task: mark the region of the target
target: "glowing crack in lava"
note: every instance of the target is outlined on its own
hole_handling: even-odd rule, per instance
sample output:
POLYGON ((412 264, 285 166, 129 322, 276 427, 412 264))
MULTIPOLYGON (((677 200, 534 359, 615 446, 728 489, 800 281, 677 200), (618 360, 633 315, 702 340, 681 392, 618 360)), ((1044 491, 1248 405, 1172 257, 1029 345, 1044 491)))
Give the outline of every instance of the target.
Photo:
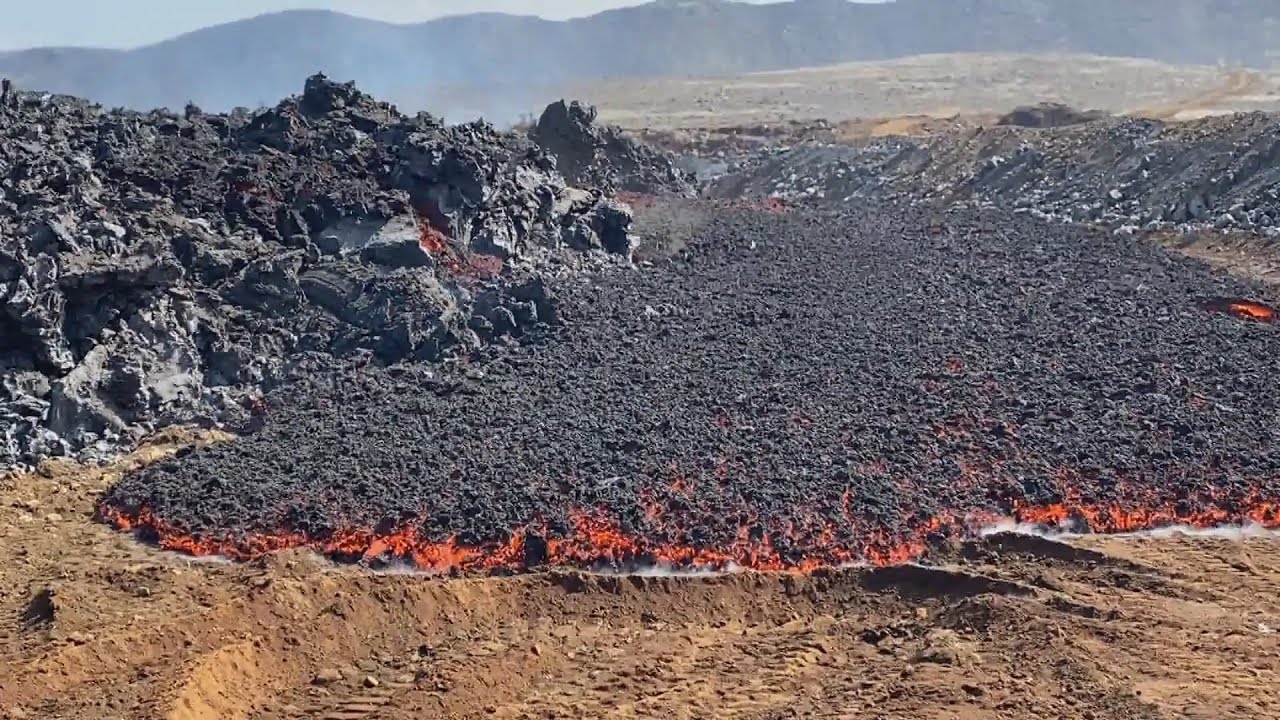
POLYGON ((501 273, 503 266, 502 259, 494 256, 468 252, 462 252, 454 248, 448 235, 437 227, 437 223, 430 218, 434 214, 424 210, 415 211, 415 219, 418 225, 419 239, 419 247, 438 262, 440 266, 454 276, 473 277, 485 279, 495 277, 501 273))
POLYGON ((1230 314, 1240 318, 1262 322, 1271 323, 1276 321, 1277 311, 1270 306, 1260 302, 1250 300, 1233 298, 1214 298, 1205 302, 1205 308, 1210 311, 1230 314))
POLYGON ((427 541, 415 526, 381 534, 367 529, 340 530, 319 538, 288 530, 271 533, 228 533, 217 536, 189 534, 143 508, 127 511, 102 503, 98 518, 123 531, 133 531, 161 548, 197 556, 221 556, 244 561, 285 549, 308 548, 340 561, 372 561, 392 559, 407 562, 424 571, 457 573, 512 572, 547 567, 634 569, 656 566, 708 570, 740 569, 799 572, 857 564, 884 566, 916 561, 950 538, 970 538, 1004 520, 1048 529, 1081 530, 1098 533, 1122 533, 1176 526, 1199 528, 1251 524, 1270 529, 1280 528, 1280 502, 1267 501, 1253 493, 1231 497, 1208 495, 1174 501, 1158 501, 1138 495, 1107 502, 1088 502, 1069 494, 1059 502, 1043 504, 1012 503, 1008 512, 982 511, 948 514, 916 523, 899 532, 867 530, 859 540, 845 540, 834 522, 802 532, 794 521, 760 533, 757 526, 741 526, 735 540, 721 547, 709 547, 685 540, 653 540, 628 531, 602 511, 570 513, 569 533, 555 538, 536 525, 515 529, 504 538, 477 544, 463 544, 453 537, 441 542, 427 541))

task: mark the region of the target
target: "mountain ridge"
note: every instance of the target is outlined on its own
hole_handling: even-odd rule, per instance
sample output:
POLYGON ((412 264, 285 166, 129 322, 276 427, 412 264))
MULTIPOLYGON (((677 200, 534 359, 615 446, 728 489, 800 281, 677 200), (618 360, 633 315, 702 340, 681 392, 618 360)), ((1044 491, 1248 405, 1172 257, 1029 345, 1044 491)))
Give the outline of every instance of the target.
POLYGON ((459 105, 464 90, 488 104, 505 99, 516 109, 532 109, 520 95, 573 82, 640 76, 712 75, 948 52, 1068 52, 1148 58, 1173 63, 1228 64, 1258 67, 1271 64, 1280 45, 1280 0, 940 0, 896 0, 879 4, 860 4, 839 0, 797 0, 766 5, 716 0, 661 0, 565 21, 499 13, 455 15, 413 24, 388 23, 325 10, 285 10, 194 30, 157 43, 128 50, 93 48, 40 48, 0 52, 0 73, 23 87, 77 95, 106 104, 139 108, 180 107, 188 101, 213 110, 268 104, 297 90, 302 78, 320 70, 335 78, 355 80, 363 89, 396 102, 430 108, 459 105))

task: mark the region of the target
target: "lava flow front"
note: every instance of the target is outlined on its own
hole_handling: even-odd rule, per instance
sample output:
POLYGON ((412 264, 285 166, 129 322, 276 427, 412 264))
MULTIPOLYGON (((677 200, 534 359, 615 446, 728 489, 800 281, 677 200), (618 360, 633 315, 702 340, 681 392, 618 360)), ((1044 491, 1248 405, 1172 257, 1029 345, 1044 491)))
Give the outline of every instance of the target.
POLYGON ((503 538, 474 544, 461 543, 456 536, 438 542, 425 539, 419 527, 405 527, 385 534, 366 529, 346 529, 315 537, 295 531, 196 536, 164 521, 145 507, 128 512, 104 503, 99 509, 100 517, 122 531, 133 531, 162 548, 198 556, 222 556, 242 561, 289 548, 308 548, 340 561, 378 562, 405 561, 424 571, 457 573, 530 570, 542 567, 630 570, 659 566, 677 569, 783 571, 802 572, 854 564, 885 566, 923 559, 939 543, 969 537, 1005 518, 1022 525, 1036 525, 1048 530, 1079 530, 1105 533, 1132 532, 1172 526, 1199 528, 1246 524, 1280 529, 1280 503, 1247 496, 1220 505, 1179 502, 1162 506, 1128 507, 1071 500, 1041 505, 1014 504, 1008 515, 986 510, 947 514, 896 530, 868 531, 858 539, 841 540, 839 529, 831 525, 816 533, 802 531, 791 522, 776 530, 740 526, 736 539, 719 548, 645 536, 623 530, 621 523, 601 512, 571 512, 568 532, 558 537, 539 526, 514 529, 503 538))
MULTIPOLYGON (((269 391, 260 425, 229 444, 199 450, 123 477, 104 500, 103 517, 174 549, 247 558, 283 547, 308 547, 341 559, 401 558, 426 569, 481 572, 546 566, 807 569, 856 563, 899 564, 1008 520, 1067 530, 1123 532, 1170 525, 1277 524, 1280 458, 1272 428, 1280 410, 1275 326, 1186 308, 1184 298, 1267 297, 1265 288, 1233 284, 1145 245, 1011 216, 994 225, 984 216, 868 206, 831 214, 795 207, 783 212, 725 208, 686 217, 697 230, 673 261, 540 279, 538 301, 513 291, 510 309, 538 319, 518 341, 473 350, 459 364, 334 362, 269 391)), ((447 321, 378 324, 350 347, 403 337, 464 332, 470 319, 450 314, 447 321)), ((445 258, 445 239, 432 234, 423 243, 445 258)), ((458 336, 458 348, 473 348, 476 338, 458 336)))
POLYGON ((1231 314, 1244 319, 1270 323, 1276 321, 1277 311, 1267 304, 1251 300, 1226 298, 1216 298, 1206 302, 1206 310, 1231 314))

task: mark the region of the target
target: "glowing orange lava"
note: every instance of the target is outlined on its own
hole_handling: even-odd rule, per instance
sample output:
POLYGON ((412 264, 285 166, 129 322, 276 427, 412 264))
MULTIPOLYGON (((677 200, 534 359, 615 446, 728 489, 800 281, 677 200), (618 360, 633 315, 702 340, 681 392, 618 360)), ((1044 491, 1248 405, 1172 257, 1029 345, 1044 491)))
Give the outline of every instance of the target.
POLYGON ((1235 524, 1250 523, 1267 528, 1280 528, 1280 503, 1248 498, 1233 509, 1217 506, 1194 508, 1183 508, 1174 503, 1151 507, 1127 507, 1085 503, 1059 503, 1030 507, 1019 507, 1015 502, 1015 517, 1021 522, 1055 528, 1066 528, 1083 522, 1086 531, 1097 533, 1127 533, 1171 526, 1184 526, 1198 528, 1208 528, 1235 524))
POLYGON ((502 258, 496 256, 477 253, 460 251, 454 247, 449 236, 432 223, 429 214, 424 211, 415 211, 415 217, 418 227, 420 248, 434 259, 451 274, 463 278, 473 278, 488 279, 500 275, 504 266, 502 258))
MULTIPOLYGON (((442 542, 426 542, 415 527, 382 534, 362 529, 343 530, 320 538, 297 532, 202 537, 190 535, 144 508, 128 513, 104 504, 99 509, 99 518, 121 530, 136 531, 162 548, 198 556, 221 556, 244 561, 289 548, 308 548, 334 558, 363 560, 400 559, 427 571, 461 573, 495 571, 517 571, 540 567, 637 567, 663 565, 682 568, 719 570, 734 567, 762 571, 810 572, 818 569, 854 564, 882 566, 906 563, 922 558, 941 537, 969 537, 1005 518, 994 511, 942 516, 914 525, 904 537, 885 530, 869 530, 856 542, 843 541, 834 522, 801 533, 797 523, 819 522, 808 518, 785 524, 783 529, 756 534, 743 524, 735 540, 722 547, 707 547, 685 541, 658 543, 624 531, 620 523, 599 512, 577 512, 570 515, 570 531, 563 537, 551 537, 534 526, 513 530, 506 540, 470 545, 451 538, 442 542), (805 546, 786 541, 801 537, 809 538, 805 546)), ((1103 533, 1131 532, 1176 525, 1203 528, 1248 523, 1280 529, 1280 504, 1250 495, 1233 501, 1186 506, 1172 502, 1142 506, 1081 502, 1069 498, 1057 503, 1036 505, 1013 502, 1012 519, 1019 523, 1103 533)), ((661 512, 651 509, 648 513, 657 518, 661 512)))
POLYGON ((1246 299, 1218 298, 1207 302, 1205 306, 1209 311, 1228 313, 1244 319, 1270 323, 1277 320, 1277 310, 1263 303, 1246 299))
POLYGON ((449 242, 448 236, 430 223, 423 215, 419 214, 418 218, 419 232, 419 244, 423 251, 435 258, 440 264, 455 274, 462 272, 463 264, 458 255, 449 242))
POLYGON ((1233 313, 1239 316, 1262 321, 1269 322, 1273 321, 1275 317, 1275 310, 1267 306, 1260 303, 1250 302, 1235 302, 1228 305, 1229 310, 1233 313))

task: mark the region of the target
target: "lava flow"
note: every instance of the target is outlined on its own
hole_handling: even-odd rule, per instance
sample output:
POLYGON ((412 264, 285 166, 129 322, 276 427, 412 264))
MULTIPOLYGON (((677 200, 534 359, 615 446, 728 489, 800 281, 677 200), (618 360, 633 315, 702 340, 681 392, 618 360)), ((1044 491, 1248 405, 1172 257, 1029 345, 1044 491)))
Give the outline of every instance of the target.
POLYGON ((437 227, 438 222, 433 222, 431 217, 439 214, 421 210, 415 212, 415 219, 418 225, 419 245, 422 251, 430 256, 453 276, 489 279, 500 275, 504 264, 502 259, 496 256, 467 252, 461 252, 455 249, 448 235, 437 227))
POLYGON ((1205 303, 1206 310, 1231 314, 1241 318, 1263 322, 1275 322, 1277 313, 1275 309, 1263 303, 1251 300, 1230 298, 1214 298, 1205 303))
POLYGON ((1248 523, 1270 529, 1280 528, 1280 503, 1249 497, 1231 507, 1209 505, 1200 507, 1182 506, 1176 504, 1148 507, 1126 507, 1119 505, 1063 502, 1043 505, 1021 506, 1015 505, 1014 517, 1018 522, 1054 529, 1077 529, 1094 533, 1129 533, 1174 526, 1202 529, 1248 523))
POLYGON ((570 532, 562 537, 549 537, 544 529, 531 526, 512 530, 505 539, 476 544, 463 544, 454 536, 442 542, 425 541, 417 527, 406 527, 383 535, 367 529, 341 530, 319 538, 291 530, 268 533, 225 534, 220 536, 192 535, 143 508, 128 512, 105 504, 99 507, 99 518, 120 530, 136 532, 140 538, 164 549, 196 556, 218 556, 245 561, 286 549, 309 548, 336 560, 373 561, 384 559, 405 561, 424 571, 461 573, 493 571, 522 571, 541 567, 612 568, 639 568, 657 566, 713 570, 737 567, 763 571, 804 571, 856 563, 879 565, 899 564, 920 557, 928 550, 924 538, 896 541, 883 536, 869 540, 863 548, 811 547, 801 554, 780 551, 768 533, 756 540, 746 527, 740 531, 738 539, 721 549, 676 542, 653 541, 625 531, 620 524, 598 513, 576 512, 570 515, 570 532))
POLYGON ((1076 529, 1098 533, 1122 533, 1176 526, 1199 528, 1251 524, 1270 529, 1280 528, 1280 504, 1251 494, 1234 500, 1201 498, 1198 505, 1185 501, 1138 507, 1066 499, 1052 504, 1012 503, 1011 512, 979 511, 946 514, 899 530, 866 530, 860 539, 843 541, 831 524, 815 532, 800 532, 793 523, 775 531, 760 532, 758 527, 741 526, 736 539, 718 548, 689 542, 652 539, 624 530, 622 524, 599 511, 571 513, 568 533, 554 537, 543 527, 531 526, 512 530, 506 537, 478 544, 463 544, 454 536, 442 542, 427 541, 416 526, 381 534, 367 529, 340 530, 319 538, 295 531, 196 536, 158 517, 147 508, 126 511, 104 503, 99 508, 99 518, 122 531, 132 531, 163 549, 199 556, 220 556, 243 561, 290 548, 308 548, 340 561, 370 562, 389 559, 407 562, 424 571, 453 573, 514 572, 546 567, 637 569, 654 566, 707 570, 742 569, 807 573, 818 569, 860 564, 883 566, 915 562, 948 538, 970 538, 1003 519, 1050 529, 1076 529))

